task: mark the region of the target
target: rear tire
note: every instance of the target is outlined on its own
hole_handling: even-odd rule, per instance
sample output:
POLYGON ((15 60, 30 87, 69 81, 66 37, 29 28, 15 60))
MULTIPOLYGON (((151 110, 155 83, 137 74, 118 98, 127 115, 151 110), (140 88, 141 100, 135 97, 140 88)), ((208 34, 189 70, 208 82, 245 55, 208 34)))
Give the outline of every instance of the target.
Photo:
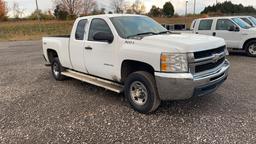
POLYGON ((51 66, 52 74, 55 80, 60 81, 64 80, 66 77, 64 75, 60 74, 65 70, 60 63, 58 57, 57 57, 53 59, 51 66))
POLYGON ((152 74, 142 71, 137 71, 139 72, 135 72, 129 75, 125 82, 125 86, 124 89, 125 95, 129 102, 131 106, 134 110, 139 112, 142 113, 150 113, 156 110, 159 106, 161 101, 160 100, 157 89, 155 80, 152 74))
POLYGON ((253 40, 249 41, 247 44, 246 42, 245 49, 247 55, 252 57, 256 57, 256 40, 253 40))

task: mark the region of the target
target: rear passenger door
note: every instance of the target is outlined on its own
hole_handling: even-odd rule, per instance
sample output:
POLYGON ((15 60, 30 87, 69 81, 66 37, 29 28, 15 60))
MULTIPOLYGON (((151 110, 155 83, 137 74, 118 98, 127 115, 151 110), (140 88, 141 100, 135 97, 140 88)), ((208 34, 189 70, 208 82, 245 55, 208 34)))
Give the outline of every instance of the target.
POLYGON ((76 29, 73 31, 72 32, 73 35, 71 35, 70 40, 70 58, 72 65, 73 69, 82 72, 87 73, 87 70, 85 66, 84 57, 84 50, 85 40, 86 32, 86 28, 88 21, 85 19, 83 19, 79 21, 78 20, 77 24, 73 24, 76 25, 76 29))
POLYGON ((212 36, 213 35, 212 28, 213 23, 213 19, 202 19, 204 20, 200 20, 196 33, 198 34, 207 35, 211 35, 212 36))

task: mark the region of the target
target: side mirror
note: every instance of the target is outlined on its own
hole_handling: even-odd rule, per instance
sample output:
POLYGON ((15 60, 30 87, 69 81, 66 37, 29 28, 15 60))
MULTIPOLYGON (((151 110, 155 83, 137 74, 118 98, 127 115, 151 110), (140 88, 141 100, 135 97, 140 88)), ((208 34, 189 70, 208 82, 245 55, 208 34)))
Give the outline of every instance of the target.
POLYGON ((234 32, 240 31, 239 27, 235 26, 230 26, 229 29, 229 31, 236 31, 234 32))
POLYGON ((102 32, 98 32, 94 34, 93 38, 95 41, 99 41, 104 42, 112 43, 114 39, 113 35, 110 33, 102 32))

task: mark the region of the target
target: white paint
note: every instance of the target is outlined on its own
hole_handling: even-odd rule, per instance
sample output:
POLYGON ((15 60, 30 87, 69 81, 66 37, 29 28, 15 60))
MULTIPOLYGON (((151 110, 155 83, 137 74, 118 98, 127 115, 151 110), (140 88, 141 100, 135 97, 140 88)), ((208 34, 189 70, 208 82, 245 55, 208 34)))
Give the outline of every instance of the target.
MULTIPOLYGON (((90 22, 92 18, 98 18, 105 19, 111 30, 114 36, 114 41, 110 44, 103 42, 92 42, 85 41, 85 46, 91 46, 93 49, 90 51, 84 49, 85 56, 81 59, 85 59, 85 61, 72 61, 79 56, 81 58, 81 54, 74 55, 70 55, 70 53, 75 53, 75 47, 69 47, 69 38, 43 37, 43 47, 44 55, 48 60, 47 51, 48 48, 54 49, 58 54, 61 63, 64 67, 76 70, 81 71, 78 63, 84 63, 87 70, 89 74, 104 78, 109 80, 120 81, 121 77, 121 65, 124 60, 132 60, 146 63, 152 66, 155 71, 160 71, 160 56, 162 52, 177 53, 184 53, 200 51, 216 48, 225 45, 224 39, 201 35, 187 34, 180 34, 160 35, 144 37, 142 40, 129 39, 133 43, 125 43, 126 39, 121 38, 118 34, 115 28, 109 19, 110 17, 121 16, 135 16, 133 15, 101 15, 85 17, 82 17, 76 20, 75 24, 72 31, 70 40, 73 41, 72 37, 75 35, 76 23, 82 19, 86 19, 90 22)), ((89 27, 87 26, 87 32, 89 27)))

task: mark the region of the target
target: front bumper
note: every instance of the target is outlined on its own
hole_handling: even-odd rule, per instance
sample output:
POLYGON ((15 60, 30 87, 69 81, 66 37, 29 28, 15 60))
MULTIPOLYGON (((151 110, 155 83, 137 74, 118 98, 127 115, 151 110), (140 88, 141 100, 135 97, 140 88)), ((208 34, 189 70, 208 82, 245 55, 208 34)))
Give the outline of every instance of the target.
POLYGON ((228 71, 230 66, 229 62, 226 59, 225 62, 219 67, 206 73, 201 74, 197 75, 194 75, 190 73, 167 73, 155 72, 155 76, 158 92, 161 100, 179 100, 191 98, 193 96, 202 96, 210 93, 213 92, 227 79, 228 75, 228 71))

